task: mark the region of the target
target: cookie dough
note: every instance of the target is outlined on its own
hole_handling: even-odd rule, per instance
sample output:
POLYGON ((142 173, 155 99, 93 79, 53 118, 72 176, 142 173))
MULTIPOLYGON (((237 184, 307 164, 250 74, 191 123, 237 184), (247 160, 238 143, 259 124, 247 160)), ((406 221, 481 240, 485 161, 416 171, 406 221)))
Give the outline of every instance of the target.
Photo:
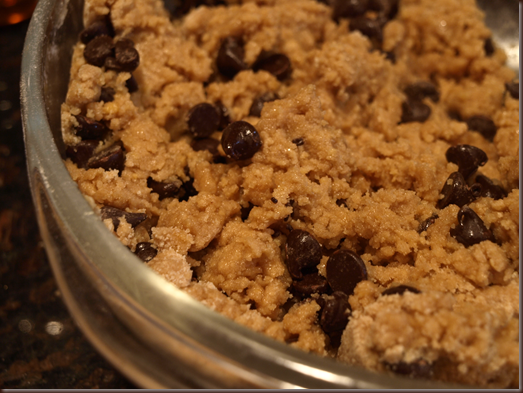
POLYGON ((519 387, 519 84, 513 71, 504 66, 505 54, 497 48, 474 0, 325 1, 295 0, 198 1, 166 10, 161 0, 86 0, 84 14, 85 29, 74 49, 69 89, 62 110, 62 130, 67 149, 66 168, 108 228, 153 270, 212 309, 248 327, 299 348, 377 371, 489 387, 519 387))

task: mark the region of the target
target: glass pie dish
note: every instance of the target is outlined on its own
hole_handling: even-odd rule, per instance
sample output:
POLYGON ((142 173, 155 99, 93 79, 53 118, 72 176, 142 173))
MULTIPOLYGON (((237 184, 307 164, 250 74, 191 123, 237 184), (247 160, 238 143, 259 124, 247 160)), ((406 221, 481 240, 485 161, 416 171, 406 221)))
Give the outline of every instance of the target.
MULTIPOLYGON (((82 21, 83 0, 40 0, 29 27, 23 56, 21 85, 23 117, 29 176, 40 229, 57 282, 73 318, 98 351, 133 382, 144 388, 363 388, 367 389, 388 388, 456 388, 460 386, 380 374, 307 353, 275 341, 238 324, 209 309, 169 283, 148 268, 115 237, 108 234, 107 229, 80 192, 64 166, 64 149, 60 129, 60 106, 66 94, 72 49, 83 26, 82 21)), ((491 2, 481 0, 478 4, 487 10, 487 23, 493 29, 495 42, 508 52, 509 66, 517 69, 519 65, 518 21, 513 1, 491 2)))

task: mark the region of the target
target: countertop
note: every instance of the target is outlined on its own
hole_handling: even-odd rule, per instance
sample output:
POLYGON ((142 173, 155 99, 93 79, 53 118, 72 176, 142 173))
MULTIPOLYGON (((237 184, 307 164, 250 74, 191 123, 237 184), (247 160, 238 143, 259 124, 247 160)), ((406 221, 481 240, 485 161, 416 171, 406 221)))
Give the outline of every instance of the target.
POLYGON ((0 389, 132 389, 136 387, 99 355, 82 334, 68 313, 56 284, 39 234, 27 179, 19 99, 19 88, 21 57, 24 39, 29 21, 0 27, 0 322, 0 389))

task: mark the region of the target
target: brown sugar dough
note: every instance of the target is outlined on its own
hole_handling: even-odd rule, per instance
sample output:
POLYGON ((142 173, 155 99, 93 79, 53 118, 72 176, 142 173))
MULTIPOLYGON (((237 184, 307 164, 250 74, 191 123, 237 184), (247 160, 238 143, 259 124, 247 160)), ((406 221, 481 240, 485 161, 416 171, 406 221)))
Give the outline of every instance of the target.
POLYGON ((311 0, 269 0, 228 1, 228 6, 198 7, 182 18, 171 21, 160 0, 87 0, 84 12, 85 26, 109 14, 118 38, 131 38, 140 56, 140 65, 132 74, 139 87, 132 95, 126 87, 131 74, 88 65, 83 56, 84 44, 78 42, 73 51, 70 86, 62 110, 62 131, 66 145, 77 145, 81 140, 74 132, 79 114, 105 123, 112 132, 96 146, 95 153, 120 140, 127 154, 123 171, 80 168, 68 158, 64 163, 95 211, 106 205, 134 213, 146 213, 149 219, 134 227, 122 218, 116 230, 111 219, 103 222, 133 252, 139 242, 150 242, 159 252, 147 265, 210 308, 235 321, 295 347, 381 372, 390 372, 391 365, 428 362, 433 379, 485 387, 518 387, 519 347, 519 101, 505 92, 505 85, 515 74, 504 66, 505 54, 497 49, 487 57, 483 46, 491 34, 473 0, 400 0, 398 15, 384 26, 381 50, 362 33, 350 30, 351 20, 332 21, 330 8, 323 2, 311 0), (352 313, 337 350, 319 324, 321 308, 317 297, 300 300, 290 290, 292 279, 286 269, 284 247, 289 227, 313 233, 325 252, 317 271, 325 277, 328 254, 338 247, 356 252, 365 263, 369 278, 359 283, 349 299, 352 313), (458 205, 436 208, 444 181, 459 168, 444 157, 448 147, 466 143, 482 149, 490 159, 478 172, 492 179, 508 193, 504 199, 478 198, 469 204, 497 239, 465 247, 449 234, 457 224, 458 205), (203 102, 224 104, 232 121, 245 120, 256 126, 263 146, 248 162, 214 162, 210 151, 193 151, 185 120, 190 107, 203 102), (292 77, 282 81, 265 71, 242 70, 231 81, 216 75, 215 59, 222 39, 230 36, 243 37, 246 66, 251 67, 262 50, 284 53, 292 63, 292 77), (427 121, 401 123, 405 86, 418 81, 433 81, 441 96, 438 102, 423 98, 432 111, 427 121), (176 182, 193 186, 197 194, 184 199, 162 198, 148 186, 148 178, 158 182, 176 182), (465 119, 482 114, 493 120, 498 130, 492 142, 468 128, 465 119), (270 91, 281 98, 265 104, 260 117, 249 116, 249 108, 257 97, 270 91), (384 296, 383 290, 405 284, 421 292, 384 296), (114 89, 114 101, 100 102, 102 88, 114 89), (420 223, 437 214, 434 223, 420 233, 420 223), (382 51, 394 53, 395 62, 390 62, 382 51))

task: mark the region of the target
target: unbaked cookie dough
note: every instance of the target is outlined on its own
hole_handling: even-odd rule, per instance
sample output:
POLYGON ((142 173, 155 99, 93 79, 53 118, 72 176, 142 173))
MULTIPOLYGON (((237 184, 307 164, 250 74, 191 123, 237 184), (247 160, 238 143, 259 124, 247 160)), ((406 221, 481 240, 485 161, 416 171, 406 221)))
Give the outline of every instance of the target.
POLYGON ((519 387, 519 84, 513 71, 504 66, 505 54, 497 48, 474 0, 372 0, 346 1, 276 0, 170 2, 169 12, 160 0, 85 0, 84 29, 74 49, 68 93, 62 108, 62 130, 67 149, 66 169, 111 231, 153 270, 211 308, 244 325, 295 347, 381 372, 468 384, 478 387, 519 387))

